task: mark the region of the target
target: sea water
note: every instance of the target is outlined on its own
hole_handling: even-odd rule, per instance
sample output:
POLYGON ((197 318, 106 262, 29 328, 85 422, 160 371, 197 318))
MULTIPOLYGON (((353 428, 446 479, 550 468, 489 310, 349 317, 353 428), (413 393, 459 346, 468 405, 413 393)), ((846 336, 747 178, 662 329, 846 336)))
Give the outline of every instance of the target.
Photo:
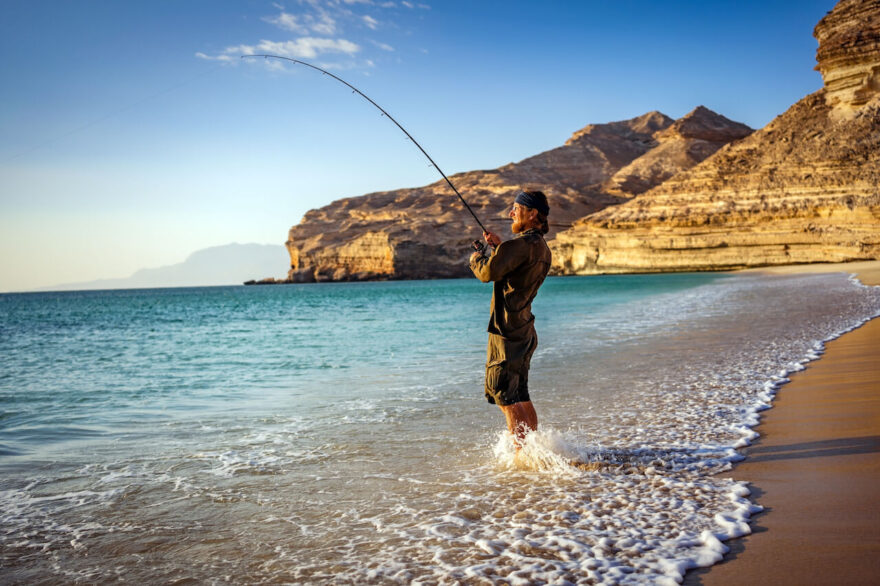
POLYGON ((724 539, 749 533, 748 516, 757 510, 744 483, 723 476, 755 434, 753 427, 788 374, 819 356, 826 341, 880 313, 880 289, 865 287, 844 274, 790 276, 681 274, 674 275, 549 278, 534 303, 539 341, 530 376, 531 394, 541 422, 518 458, 499 411, 483 399, 482 386, 490 286, 466 280, 19 294, 0 295, 0 582, 5 584, 96 583, 188 583, 675 584, 689 568, 713 564, 725 552, 724 539))

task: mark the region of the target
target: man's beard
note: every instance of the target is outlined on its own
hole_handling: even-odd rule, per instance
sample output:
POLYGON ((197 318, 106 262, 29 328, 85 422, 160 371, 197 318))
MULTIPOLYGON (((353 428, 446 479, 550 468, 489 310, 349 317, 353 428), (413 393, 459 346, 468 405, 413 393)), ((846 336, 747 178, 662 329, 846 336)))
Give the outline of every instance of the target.
POLYGON ((517 234, 521 233, 524 229, 524 225, 521 221, 514 219, 511 227, 511 231, 513 234, 517 234))

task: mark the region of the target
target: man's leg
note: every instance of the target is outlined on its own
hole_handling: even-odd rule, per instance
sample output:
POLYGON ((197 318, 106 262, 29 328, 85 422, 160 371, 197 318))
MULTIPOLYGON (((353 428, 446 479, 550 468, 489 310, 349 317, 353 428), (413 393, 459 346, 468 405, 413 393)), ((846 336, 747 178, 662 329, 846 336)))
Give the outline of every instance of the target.
POLYGON ((532 431, 536 431, 538 427, 538 417, 531 401, 526 401, 519 404, 522 406, 522 412, 528 428, 532 431))
POLYGON ((537 429, 537 415, 528 395, 528 374, 531 356, 537 345, 537 336, 533 334, 530 339, 523 341, 506 340, 500 336, 490 333, 487 354, 486 394, 490 401, 498 404, 505 416, 508 429, 513 436, 517 451, 521 448, 523 440, 528 433, 537 429), (501 405, 501 402, 516 401, 507 405, 501 405))
POLYGON ((516 447, 519 450, 526 435, 531 432, 537 430, 538 422, 536 412, 530 400, 505 406, 499 406, 505 416, 508 429, 513 436, 516 447))

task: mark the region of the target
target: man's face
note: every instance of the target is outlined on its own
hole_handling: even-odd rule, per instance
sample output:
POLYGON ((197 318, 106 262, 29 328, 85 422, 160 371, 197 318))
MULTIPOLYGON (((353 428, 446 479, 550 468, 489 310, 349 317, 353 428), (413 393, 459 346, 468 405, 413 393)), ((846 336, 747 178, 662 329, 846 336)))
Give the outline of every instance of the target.
POLYGON ((514 203, 509 215, 513 220, 511 228, 512 233, 518 234, 532 227, 532 225, 537 215, 537 210, 529 208, 518 203, 514 203))

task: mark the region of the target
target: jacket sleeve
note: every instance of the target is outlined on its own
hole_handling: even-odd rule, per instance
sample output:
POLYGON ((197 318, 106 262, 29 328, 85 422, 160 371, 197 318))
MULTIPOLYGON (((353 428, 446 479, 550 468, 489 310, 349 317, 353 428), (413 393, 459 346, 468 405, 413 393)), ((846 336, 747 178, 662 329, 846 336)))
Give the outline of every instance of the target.
POLYGON ((498 281, 519 266, 524 260, 518 245, 519 241, 515 239, 503 242, 496 247, 489 256, 480 256, 473 259, 470 263, 470 267, 475 276, 482 282, 498 281))

